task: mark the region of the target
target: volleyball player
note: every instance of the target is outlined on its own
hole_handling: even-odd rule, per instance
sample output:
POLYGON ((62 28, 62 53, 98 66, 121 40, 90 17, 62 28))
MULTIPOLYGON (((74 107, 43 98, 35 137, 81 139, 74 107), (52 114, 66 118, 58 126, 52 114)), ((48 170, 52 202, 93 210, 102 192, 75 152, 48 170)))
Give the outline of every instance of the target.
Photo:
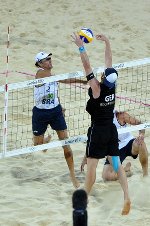
MULTIPOLYGON (((148 175, 148 153, 146 145, 144 141, 145 130, 140 130, 139 133, 138 137, 136 138, 129 132, 121 134, 118 136, 119 140, 119 144, 120 158, 121 163, 127 158, 125 157, 131 156, 134 160, 135 158, 136 160, 139 155, 139 159, 142 169, 143 173, 143 177, 148 175)), ((114 124, 115 124, 117 128, 124 128, 128 125, 126 124, 136 125, 140 124, 140 121, 135 118, 131 116, 126 112, 119 112, 115 111, 114 116, 114 124)), ((108 180, 112 181, 118 179, 118 176, 114 171, 107 157, 105 163, 102 174, 102 176, 104 180, 108 180)), ((131 169, 130 171, 131 164, 129 161, 124 168, 128 177, 132 175, 131 169)))
MULTIPOLYGON (((62 140, 68 138, 67 126, 64 117, 63 110, 60 103, 58 95, 58 82, 49 82, 41 85, 38 85, 34 87, 34 92, 35 106, 33 107, 32 124, 33 135, 34 145, 37 145, 42 144, 46 142, 49 142, 49 137, 44 138, 44 135, 47 129, 47 126, 50 125, 52 129, 56 131, 57 134, 59 139, 62 140)), ((52 76, 52 59, 51 61, 52 53, 48 54, 44 52, 41 52, 36 55, 35 60, 35 64, 38 69, 35 78, 38 79, 52 76)), ((74 167, 73 154, 70 146, 68 145, 64 145, 66 146, 63 146, 64 151, 64 155, 70 172, 70 176, 73 184, 75 188, 79 187, 79 183, 75 176, 74 167)), ((78 82, 86 84, 86 81, 82 81, 79 79, 67 79, 60 82, 67 83, 78 82)))
MULTIPOLYGON (((136 138, 129 132, 121 134, 118 136, 119 144, 120 160, 122 164, 126 157, 131 157, 136 160, 139 155, 139 159, 142 169, 143 173, 143 177, 147 176, 148 174, 148 153, 146 145, 144 141, 145 130, 143 129, 144 130, 139 130, 139 134, 137 138, 136 138)), ((127 112, 121 112, 115 111, 114 114, 114 119, 113 121, 117 128, 126 128, 128 124, 133 125, 137 125, 141 123, 139 120, 134 117, 130 116, 127 112)), ((108 159, 107 157, 103 168, 102 177, 105 181, 113 181, 118 179, 118 176, 114 170, 108 159)), ((133 174, 132 173, 130 169, 132 164, 128 161, 124 168, 125 171, 127 176, 131 176, 133 174)), ((84 165, 85 165, 87 161, 85 155, 81 164, 81 171, 84 171, 84 165)))
MULTIPOLYGON (((109 156, 109 160, 111 163, 111 156, 119 156, 118 141, 118 135, 117 130, 113 122, 113 112, 115 104, 115 83, 117 79, 118 75, 117 71, 112 67, 112 55, 111 50, 110 43, 107 37, 102 34, 96 35, 96 39, 105 42, 105 69, 100 83, 94 75, 90 64, 89 59, 84 46, 83 40, 81 40, 78 34, 74 33, 72 36, 72 41, 78 46, 82 63, 85 71, 87 80, 90 86, 89 91, 89 99, 87 103, 86 110, 91 116, 91 125, 88 130, 87 134, 88 138, 86 150, 87 164, 87 169, 85 181, 85 191, 89 194, 95 181, 96 177, 96 170, 99 159, 105 158, 105 156, 109 156)), ((119 162, 118 173, 119 181, 123 190, 124 194, 124 202, 122 211, 122 215, 127 215, 130 210, 130 201, 128 189, 128 185, 126 175, 124 170, 121 164, 119 162)))

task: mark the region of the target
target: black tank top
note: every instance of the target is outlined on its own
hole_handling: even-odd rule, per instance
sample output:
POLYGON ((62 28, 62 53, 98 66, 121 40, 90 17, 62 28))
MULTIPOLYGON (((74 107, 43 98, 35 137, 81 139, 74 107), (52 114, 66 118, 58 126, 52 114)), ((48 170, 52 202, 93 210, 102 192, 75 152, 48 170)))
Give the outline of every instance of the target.
POLYGON ((91 98, 87 101, 86 110, 91 116, 91 119, 92 123, 99 125, 109 124, 113 123, 113 116, 114 116, 113 112, 115 104, 115 87, 111 89, 110 89, 103 84, 100 83, 101 92, 99 97, 95 99, 94 99, 92 94, 92 90, 90 87, 88 93, 90 97, 91 98))

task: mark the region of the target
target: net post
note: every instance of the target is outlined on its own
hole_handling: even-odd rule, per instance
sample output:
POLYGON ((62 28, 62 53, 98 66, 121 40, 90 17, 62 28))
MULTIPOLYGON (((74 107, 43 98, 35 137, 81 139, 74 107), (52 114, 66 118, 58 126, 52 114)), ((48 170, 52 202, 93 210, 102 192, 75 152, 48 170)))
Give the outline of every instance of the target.
POLYGON ((9 54, 9 30, 10 30, 8 25, 7 36, 7 47, 6 62, 6 67, 5 82, 4 90, 5 94, 4 101, 4 115, 3 130, 3 149, 2 153, 3 157, 5 157, 7 150, 7 132, 8 122, 7 118, 8 114, 8 70, 9 54))

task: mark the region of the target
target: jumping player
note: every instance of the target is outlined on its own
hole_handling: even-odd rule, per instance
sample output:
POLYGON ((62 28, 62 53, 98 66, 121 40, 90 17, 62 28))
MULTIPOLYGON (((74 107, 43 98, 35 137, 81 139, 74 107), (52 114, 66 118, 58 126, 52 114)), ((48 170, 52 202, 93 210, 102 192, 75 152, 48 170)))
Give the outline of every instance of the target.
MULTIPOLYGON (((105 158, 105 156, 109 156, 109 160, 111 163, 111 156, 119 156, 118 141, 118 135, 117 130, 113 122, 113 112, 115 104, 115 83, 117 79, 118 75, 117 71, 112 67, 112 55, 111 50, 110 43, 108 39, 105 35, 101 34, 96 35, 96 39, 105 42, 105 69, 100 83, 94 75, 90 64, 89 59, 84 46, 83 40, 81 40, 78 34, 75 33, 71 36, 74 43, 78 46, 82 63, 86 74, 86 77, 90 87, 89 90, 89 95, 90 99, 88 100, 86 108, 87 112, 91 115, 91 125, 88 130, 87 134, 88 138, 86 150, 87 164, 87 169, 85 181, 85 191, 89 194, 95 181, 96 177, 96 170, 99 159, 105 158)), ((124 170, 121 164, 119 162, 119 167, 117 172, 124 194, 124 202, 122 211, 122 215, 127 215, 130 210, 130 201, 128 189, 128 185, 126 175, 124 170)))
MULTIPOLYGON (((44 135, 47 129, 47 126, 50 125, 53 130, 55 130, 60 140, 67 139, 68 137, 67 126, 65 121, 62 107, 59 100, 58 93, 58 82, 49 82, 41 85, 38 85, 34 87, 34 92, 35 106, 33 107, 32 124, 33 135, 34 145, 37 145, 45 143, 50 141, 50 136, 44 138, 44 135)), ((40 52, 36 55, 35 60, 35 64, 38 69, 35 77, 36 79, 48 77, 52 76, 52 72, 51 71, 53 67, 51 57, 52 57, 52 53, 48 54, 44 52, 40 52)), ((79 187, 79 183, 75 176, 74 167, 73 154, 70 146, 68 145, 64 145, 66 146, 63 146, 64 151, 64 155, 70 172, 70 176, 73 184, 75 188, 79 187)), ((67 83, 78 82, 86 84, 86 81, 82 81, 79 79, 67 79, 69 80, 64 80, 60 82, 67 83)))

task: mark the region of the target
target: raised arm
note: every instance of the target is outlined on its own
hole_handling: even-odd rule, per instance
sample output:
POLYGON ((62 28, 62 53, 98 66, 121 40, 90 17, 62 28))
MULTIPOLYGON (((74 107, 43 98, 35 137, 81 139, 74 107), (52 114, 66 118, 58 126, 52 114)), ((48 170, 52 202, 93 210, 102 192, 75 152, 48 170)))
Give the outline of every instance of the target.
POLYGON ((85 80, 80 79, 76 78, 71 78, 69 79, 61 80, 58 82, 63 83, 69 84, 73 83, 77 83, 86 85, 87 83, 87 81, 85 80))
POLYGON ((141 121, 130 115, 129 113, 125 112, 118 112, 117 114, 119 115, 117 116, 119 120, 120 121, 124 123, 126 123, 132 125, 137 125, 141 124, 141 121))
POLYGON ((83 41, 84 40, 81 40, 79 35, 75 33, 74 34, 70 36, 72 37, 74 43, 79 47, 79 50, 81 59, 86 75, 86 76, 90 74, 91 72, 92 74, 92 70, 89 59, 84 46, 83 41))
POLYGON ((111 68, 112 66, 112 53, 109 40, 104 34, 98 34, 97 36, 96 34, 96 39, 99 40, 106 42, 105 43, 105 67, 107 68, 111 68))
MULTIPOLYGON (((141 124, 141 121, 134 117, 133 117, 126 112, 118 112, 118 116, 117 117, 119 121, 119 122, 124 123, 126 123, 132 125, 137 125, 141 124)), ((139 139, 142 140, 143 140, 145 134, 145 130, 143 129, 141 130, 139 130, 139 139)))
POLYGON ((84 40, 81 40, 78 34, 74 33, 75 34, 71 35, 73 41, 79 48, 80 55, 81 59, 86 75, 87 79, 89 84, 92 89, 93 96, 94 98, 98 98, 100 94, 100 86, 98 81, 95 77, 92 70, 89 59, 84 46, 83 41, 84 40))

